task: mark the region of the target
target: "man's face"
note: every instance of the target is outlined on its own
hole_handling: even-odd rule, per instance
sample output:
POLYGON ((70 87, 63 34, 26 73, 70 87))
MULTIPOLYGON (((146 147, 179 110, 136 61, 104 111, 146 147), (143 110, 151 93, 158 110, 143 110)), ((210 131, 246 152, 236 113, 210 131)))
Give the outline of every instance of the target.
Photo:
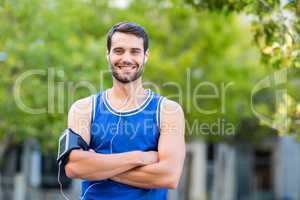
POLYGON ((147 52, 144 54, 143 39, 136 36, 132 34, 128 34, 119 32, 113 34, 111 41, 111 47, 110 51, 107 56, 110 67, 112 71, 114 78, 123 83, 128 83, 137 80, 141 76, 143 72, 144 64, 146 61, 148 56, 147 52))

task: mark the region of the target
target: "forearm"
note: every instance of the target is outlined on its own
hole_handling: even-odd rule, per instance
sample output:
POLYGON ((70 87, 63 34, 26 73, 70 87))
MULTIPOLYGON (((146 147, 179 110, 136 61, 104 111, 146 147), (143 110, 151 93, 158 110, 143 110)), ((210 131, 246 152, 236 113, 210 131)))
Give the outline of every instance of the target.
POLYGON ((69 160, 65 168, 67 175, 72 178, 75 178, 91 180, 100 180, 109 178, 129 170, 135 167, 143 165, 140 157, 140 152, 135 151, 117 154, 101 154, 92 152, 77 150, 73 150, 69 156, 69 160))
POLYGON ((176 177, 176 170, 174 166, 170 166, 167 162, 162 161, 162 162, 155 163, 150 165, 139 167, 133 169, 113 177, 111 179, 117 182, 118 182, 129 185, 142 188, 168 188, 172 189, 176 187, 177 186, 176 177))
POLYGON ((183 111, 180 105, 175 102, 165 100, 163 104, 161 109, 160 128, 160 135, 158 145, 158 157, 160 162, 149 165, 133 169, 121 174, 111 178, 113 180, 122 183, 137 187, 144 188, 166 188, 175 189, 178 185, 182 170, 185 156, 185 144, 184 137, 185 123, 183 111))

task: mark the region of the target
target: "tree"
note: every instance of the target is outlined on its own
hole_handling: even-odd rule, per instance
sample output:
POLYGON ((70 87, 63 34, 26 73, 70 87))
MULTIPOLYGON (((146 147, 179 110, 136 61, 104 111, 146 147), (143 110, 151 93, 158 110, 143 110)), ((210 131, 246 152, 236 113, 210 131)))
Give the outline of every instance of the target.
MULTIPOLYGON (((253 84, 268 74, 260 58, 259 50, 251 42, 251 27, 243 15, 232 12, 225 14, 208 10, 201 12, 185 3, 180 1, 131 1, 124 8, 119 6, 112 1, 108 2, 93 0, 82 1, 60 0, 50 1, 26 0, 9 1, 5 0, 0 2, 0 23, 1 27, 0 50, 0 65, 1 69, 0 92, 0 136, 3 143, 8 141, 19 143, 29 137, 36 137, 41 143, 44 150, 51 150, 55 152, 58 137, 66 125, 67 112, 71 103, 77 99, 91 94, 108 87, 111 83, 105 56, 106 50, 106 33, 112 25, 120 21, 133 21, 145 26, 150 35, 150 59, 145 72, 145 81, 154 83, 159 87, 158 92, 182 104, 186 113, 187 121, 187 138, 202 137, 211 140, 227 139, 232 140, 236 137, 240 123, 246 118, 254 118, 250 105, 250 97, 253 84), (217 131, 213 134, 214 130, 198 130, 202 123, 212 127, 218 120, 225 125, 231 124, 234 128, 232 134, 223 134, 225 131, 217 131), (207 95, 203 98, 193 98, 198 94, 207 95), (207 113, 203 110, 209 110, 213 113, 207 113), (104 77, 99 75, 105 71, 104 77), (195 122, 198 127, 193 129, 195 122), (35 110, 27 109, 24 105, 35 110)), ((263 131, 253 135, 246 135, 247 139, 264 136, 263 131)))
MULTIPOLYGON (((199 11, 208 10, 211 12, 218 12, 227 15, 233 12, 236 13, 244 13, 251 19, 252 23, 253 40, 260 50, 262 62, 265 64, 270 73, 282 69, 286 69, 289 74, 285 87, 288 89, 286 94, 281 95, 281 101, 276 106, 275 111, 269 110, 269 115, 273 116, 275 122, 273 125, 281 135, 292 133, 299 133, 300 104, 299 97, 299 93, 297 93, 295 88, 300 84, 296 83, 299 79, 300 56, 300 17, 300 2, 295 0, 284 1, 276 0, 214 0, 205 1, 185 0, 186 3, 193 6, 199 11), (282 123, 287 123, 287 126, 281 126, 282 123)), ((276 89, 274 83, 274 92, 276 89)))

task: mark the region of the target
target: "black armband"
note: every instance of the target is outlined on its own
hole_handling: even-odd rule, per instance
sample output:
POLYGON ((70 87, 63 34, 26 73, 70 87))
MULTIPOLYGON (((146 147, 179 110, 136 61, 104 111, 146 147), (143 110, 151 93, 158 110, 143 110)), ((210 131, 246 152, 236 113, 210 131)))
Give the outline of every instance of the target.
POLYGON ((86 151, 89 150, 89 145, 85 142, 81 136, 69 128, 65 130, 62 135, 59 139, 59 145, 58 149, 57 162, 63 164, 63 165, 67 163, 69 154, 70 154, 72 150, 77 149, 82 149, 86 151))

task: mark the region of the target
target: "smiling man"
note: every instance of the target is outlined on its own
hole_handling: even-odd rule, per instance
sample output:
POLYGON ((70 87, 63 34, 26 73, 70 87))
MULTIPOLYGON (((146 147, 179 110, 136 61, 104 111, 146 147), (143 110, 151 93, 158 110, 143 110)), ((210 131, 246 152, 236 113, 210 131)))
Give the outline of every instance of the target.
POLYGON ((65 166, 66 175, 71 178, 83 179, 81 199, 106 200, 166 200, 168 187, 173 189, 177 187, 181 174, 185 156, 184 127, 184 116, 181 105, 162 96, 149 89, 143 88, 142 75, 149 56, 148 47, 148 37, 143 27, 133 23, 117 23, 109 32, 107 38, 107 59, 112 73, 113 83, 112 87, 95 95, 78 100, 71 106, 68 116, 68 127, 81 136, 89 146, 90 151, 78 150, 72 150, 65 166))

